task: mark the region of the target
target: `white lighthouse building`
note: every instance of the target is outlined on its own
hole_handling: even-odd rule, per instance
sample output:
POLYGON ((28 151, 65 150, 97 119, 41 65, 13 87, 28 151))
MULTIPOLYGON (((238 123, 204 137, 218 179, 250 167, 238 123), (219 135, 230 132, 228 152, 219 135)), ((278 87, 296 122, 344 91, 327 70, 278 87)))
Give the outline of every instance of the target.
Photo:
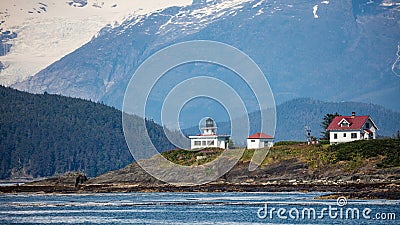
POLYGON ((219 135, 216 133, 217 129, 214 122, 211 118, 206 119, 206 123, 205 127, 202 127, 201 129, 203 133, 198 135, 193 136, 189 136, 189 138, 191 142, 191 149, 197 149, 209 147, 214 147, 218 148, 227 149, 228 147, 229 140, 230 136, 228 135, 219 135))

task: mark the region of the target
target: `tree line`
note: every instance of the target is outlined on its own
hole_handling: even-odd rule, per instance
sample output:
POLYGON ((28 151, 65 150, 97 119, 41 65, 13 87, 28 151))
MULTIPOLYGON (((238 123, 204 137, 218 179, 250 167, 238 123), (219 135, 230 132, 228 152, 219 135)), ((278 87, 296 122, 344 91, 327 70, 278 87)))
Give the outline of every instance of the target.
MULTIPOLYGON (((106 105, 80 99, 48 94, 31 94, 0 86, 0 179, 29 176, 34 177, 45 177, 72 171, 80 171, 86 173, 89 177, 98 175, 112 170, 121 168, 134 161, 129 151, 124 138, 121 120, 121 111, 106 105)), ((160 151, 174 148, 165 135, 162 127, 150 120, 146 120, 146 127, 155 147, 160 151)), ((134 134, 135 148, 141 148, 144 134, 138 131, 134 134)), ((142 119, 136 116, 132 116, 133 123, 138 124, 142 119)))

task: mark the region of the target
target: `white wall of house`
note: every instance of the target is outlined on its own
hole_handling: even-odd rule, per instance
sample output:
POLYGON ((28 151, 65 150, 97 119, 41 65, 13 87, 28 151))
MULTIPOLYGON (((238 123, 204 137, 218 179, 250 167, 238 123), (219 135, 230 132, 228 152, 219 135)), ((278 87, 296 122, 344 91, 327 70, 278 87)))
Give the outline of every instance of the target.
POLYGON ((223 149, 227 148, 228 145, 226 144, 228 144, 227 141, 224 140, 220 140, 219 143, 219 147, 223 149))
POLYGON ((247 139, 247 149, 258 149, 263 148, 269 146, 267 147, 272 147, 273 145, 273 139, 261 139, 257 138, 255 139, 247 139))
POLYGON ((332 144, 336 144, 340 143, 353 141, 357 140, 364 139, 364 138, 359 130, 355 131, 356 130, 351 130, 349 131, 330 131, 330 143, 332 144))
POLYGON ((222 137, 218 136, 214 135, 216 136, 191 136, 189 137, 191 141, 191 149, 195 149, 209 147, 216 147, 225 149, 227 145, 227 141, 228 141, 226 137, 222 137))
POLYGON ((373 123, 369 118, 363 126, 363 130, 370 129, 368 130, 372 131, 372 134, 370 135, 367 133, 364 134, 364 139, 376 139, 376 129, 373 125, 373 123))

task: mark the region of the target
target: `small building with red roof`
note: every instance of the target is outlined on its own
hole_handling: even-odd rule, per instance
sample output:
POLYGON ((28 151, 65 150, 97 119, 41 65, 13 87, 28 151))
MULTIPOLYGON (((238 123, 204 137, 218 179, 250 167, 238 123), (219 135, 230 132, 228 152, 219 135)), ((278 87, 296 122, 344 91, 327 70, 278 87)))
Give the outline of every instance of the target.
POLYGON ((361 116, 356 116, 354 111, 351 116, 336 116, 329 125, 327 129, 325 129, 329 132, 330 140, 330 145, 335 144, 354 141, 357 140, 368 139, 366 140, 372 139, 376 139, 376 131, 379 129, 369 115, 361 116))
POLYGON ((250 135, 247 139, 247 149, 258 149, 266 147, 272 147, 274 142, 274 137, 271 136, 267 134, 260 132, 250 135))

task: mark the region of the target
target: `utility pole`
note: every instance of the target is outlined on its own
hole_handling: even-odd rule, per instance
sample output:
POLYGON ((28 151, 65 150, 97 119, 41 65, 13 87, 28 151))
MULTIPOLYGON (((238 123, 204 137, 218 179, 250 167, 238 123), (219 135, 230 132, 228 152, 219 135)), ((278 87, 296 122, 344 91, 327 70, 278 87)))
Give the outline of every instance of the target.
POLYGON ((311 129, 309 125, 305 125, 304 127, 305 131, 306 139, 307 144, 310 144, 311 142, 311 129))

